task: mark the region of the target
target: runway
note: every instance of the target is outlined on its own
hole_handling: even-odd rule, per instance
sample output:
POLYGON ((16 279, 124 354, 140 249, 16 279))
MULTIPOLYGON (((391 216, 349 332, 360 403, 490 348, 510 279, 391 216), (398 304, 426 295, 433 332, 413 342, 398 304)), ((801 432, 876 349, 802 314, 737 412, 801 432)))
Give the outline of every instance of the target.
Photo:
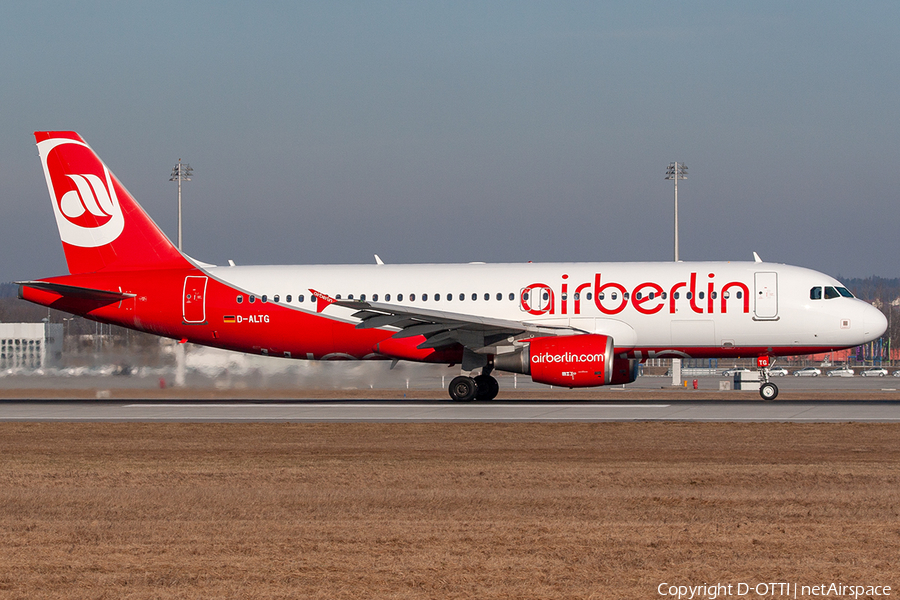
POLYGON ((196 402, 100 401, 0 401, 0 421, 7 422, 381 422, 488 422, 492 423, 539 422, 617 422, 640 421, 706 422, 794 422, 817 423, 842 422, 900 422, 900 401, 792 401, 778 402, 742 401, 670 401, 589 402, 525 401, 459 404, 444 401, 364 401, 352 400, 261 402, 235 401, 196 402))

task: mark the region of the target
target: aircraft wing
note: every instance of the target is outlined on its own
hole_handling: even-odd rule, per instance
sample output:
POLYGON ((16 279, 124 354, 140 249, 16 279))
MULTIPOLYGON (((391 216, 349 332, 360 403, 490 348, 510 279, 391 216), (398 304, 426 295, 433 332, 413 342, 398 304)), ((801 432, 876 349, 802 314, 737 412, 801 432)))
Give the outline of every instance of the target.
POLYGON ((553 326, 444 311, 359 300, 337 300, 314 290, 309 290, 319 299, 320 311, 331 304, 355 310, 353 316, 363 321, 355 326, 359 329, 394 327, 400 329, 391 337, 399 339, 422 335, 427 339, 416 347, 420 349, 438 349, 458 344, 471 351, 479 353, 496 353, 498 346, 512 346, 510 339, 516 340, 539 336, 575 335, 588 332, 569 327, 553 326))

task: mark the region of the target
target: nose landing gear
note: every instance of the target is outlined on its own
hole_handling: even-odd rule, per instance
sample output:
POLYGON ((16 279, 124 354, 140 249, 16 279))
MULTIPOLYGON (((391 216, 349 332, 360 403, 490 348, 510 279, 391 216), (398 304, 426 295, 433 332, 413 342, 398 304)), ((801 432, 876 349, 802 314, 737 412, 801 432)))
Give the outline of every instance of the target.
POLYGON ((759 392, 763 400, 770 401, 774 401, 778 394, 778 388, 773 382, 769 381, 769 368, 771 365, 768 356, 761 356, 757 361, 759 370, 762 376, 763 383, 760 385, 759 392))
POLYGON ((760 386, 759 393, 763 400, 772 401, 777 397, 778 393, 778 387, 773 383, 767 381, 760 386))

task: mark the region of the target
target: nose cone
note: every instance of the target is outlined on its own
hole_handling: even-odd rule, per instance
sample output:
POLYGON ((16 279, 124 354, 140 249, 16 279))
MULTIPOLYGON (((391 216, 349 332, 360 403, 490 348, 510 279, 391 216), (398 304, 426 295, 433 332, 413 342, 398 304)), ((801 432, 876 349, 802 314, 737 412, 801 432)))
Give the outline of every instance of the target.
POLYGON ((863 316, 864 330, 866 341, 870 341, 881 337, 886 331, 888 326, 888 322, 886 317, 880 310, 873 306, 867 304, 866 310, 863 316))

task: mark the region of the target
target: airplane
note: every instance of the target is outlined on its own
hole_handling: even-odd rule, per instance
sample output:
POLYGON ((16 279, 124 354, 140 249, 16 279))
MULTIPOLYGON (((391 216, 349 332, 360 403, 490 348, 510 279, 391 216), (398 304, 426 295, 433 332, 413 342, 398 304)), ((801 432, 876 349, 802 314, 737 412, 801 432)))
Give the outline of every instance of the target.
POLYGON ((570 388, 632 383, 642 361, 653 358, 720 358, 757 357, 762 373, 761 397, 773 401, 779 391, 766 375, 770 357, 828 352, 863 344, 881 336, 888 326, 884 315, 830 276, 805 268, 756 260, 744 262, 674 262, 470 264, 385 264, 379 259, 368 265, 241 266, 217 266, 198 261, 179 251, 83 139, 73 131, 45 131, 35 136, 68 268, 68 275, 19 282, 19 298, 86 318, 191 343, 271 357, 311 360, 376 359, 459 365, 462 373, 451 381, 447 392, 454 401, 493 400, 500 391, 493 370, 529 375, 534 382, 570 388))

